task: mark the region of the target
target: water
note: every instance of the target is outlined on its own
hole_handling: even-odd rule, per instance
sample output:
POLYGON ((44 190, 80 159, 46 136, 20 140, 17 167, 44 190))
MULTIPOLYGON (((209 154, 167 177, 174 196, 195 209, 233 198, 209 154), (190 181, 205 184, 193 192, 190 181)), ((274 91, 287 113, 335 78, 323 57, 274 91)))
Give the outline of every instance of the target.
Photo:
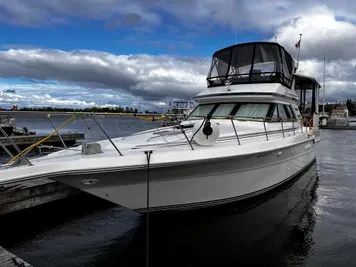
MULTIPOLYGON (((356 171, 355 159, 356 153, 355 131, 322 130, 321 135, 322 141, 318 143, 318 161, 298 179, 278 190, 253 201, 200 211, 171 214, 159 214, 150 216, 151 233, 150 260, 151 266, 206 266, 210 264, 221 266, 352 266, 356 259, 354 248, 356 244, 356 181, 353 175, 356 171)), ((4 217, 0 218, 0 244, 37 267, 80 266, 145 266, 145 217, 136 213, 90 196, 83 194, 4 217)), ((140 121, 125 118, 121 125, 123 132, 143 128, 140 121)), ((33 125, 42 124, 36 128, 51 131, 50 127, 45 128, 46 121, 38 122, 38 118, 33 120, 33 125)), ((106 126, 113 137, 117 131, 116 126, 107 122, 106 126)), ((57 125, 65 119, 58 117, 57 125)), ((146 127, 150 127, 150 122, 144 122, 146 127)), ((31 122, 26 119, 27 127, 31 122)))

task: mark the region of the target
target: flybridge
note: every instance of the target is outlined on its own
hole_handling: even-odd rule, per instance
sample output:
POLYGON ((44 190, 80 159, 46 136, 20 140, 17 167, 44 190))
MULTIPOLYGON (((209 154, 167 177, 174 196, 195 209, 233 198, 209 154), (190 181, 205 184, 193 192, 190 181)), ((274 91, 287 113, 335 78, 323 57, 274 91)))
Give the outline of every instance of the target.
POLYGON ((209 73, 207 79, 208 87, 223 86, 237 84, 264 83, 280 83, 290 89, 292 85, 293 75, 295 68, 295 63, 290 54, 281 46, 277 43, 267 42, 254 42, 252 43, 245 43, 231 46, 220 50, 214 53, 209 73))

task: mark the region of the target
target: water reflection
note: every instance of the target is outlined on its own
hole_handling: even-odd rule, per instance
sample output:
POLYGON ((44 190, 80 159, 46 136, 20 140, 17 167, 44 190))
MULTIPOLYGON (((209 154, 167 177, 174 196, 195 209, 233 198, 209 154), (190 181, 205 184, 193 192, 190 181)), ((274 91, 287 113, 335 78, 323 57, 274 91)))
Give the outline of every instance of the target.
MULTIPOLYGON (((314 242, 312 236, 316 220, 314 206, 317 200, 316 190, 318 183, 316 165, 315 162, 306 173, 287 187, 256 201, 222 208, 182 214, 168 214, 151 216, 151 266, 163 265, 172 266, 206 266, 211 263, 223 266, 231 265, 240 266, 255 265, 272 266, 302 264, 312 251, 314 242)), ((137 265, 143 266, 145 259, 144 255, 145 233, 145 224, 142 223, 132 242, 116 260, 116 264, 128 266, 137 265)), ((111 266, 115 266, 113 262, 111 266)))

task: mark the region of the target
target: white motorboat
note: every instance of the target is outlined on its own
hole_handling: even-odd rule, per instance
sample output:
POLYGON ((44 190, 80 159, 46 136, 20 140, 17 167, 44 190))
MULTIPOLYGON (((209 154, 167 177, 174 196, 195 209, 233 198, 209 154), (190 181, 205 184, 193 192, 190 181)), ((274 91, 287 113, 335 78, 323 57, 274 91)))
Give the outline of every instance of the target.
POLYGON ((328 121, 328 125, 341 126, 348 126, 349 124, 349 111, 346 105, 342 104, 341 104, 333 110, 330 117, 328 121))
POLYGON ((162 127, 168 126, 177 125, 177 121, 181 122, 183 120, 191 113, 195 105, 196 104, 192 101, 174 101, 170 103, 170 107, 168 111, 168 113, 169 117, 162 121, 159 125, 162 127))
MULTIPOLYGON (((208 87, 194 98, 198 105, 185 120, 178 125, 139 132, 128 136, 86 144, 76 149, 65 149, 39 158, 27 159, 25 155, 2 166, 0 173, 0 183, 45 177, 64 183, 99 197, 134 210, 144 211, 147 203, 147 187, 149 183, 149 204, 151 210, 179 210, 212 206, 248 198, 267 192, 297 176, 313 163, 316 157, 315 144, 319 139, 317 123, 313 128, 303 126, 302 119, 298 106, 299 102, 295 89, 311 87, 317 96, 320 85, 312 78, 295 74, 295 62, 287 51, 277 43, 263 42, 256 42, 234 45, 215 52, 207 79, 208 87)), ((314 121, 318 121, 318 104, 313 113, 314 121)))

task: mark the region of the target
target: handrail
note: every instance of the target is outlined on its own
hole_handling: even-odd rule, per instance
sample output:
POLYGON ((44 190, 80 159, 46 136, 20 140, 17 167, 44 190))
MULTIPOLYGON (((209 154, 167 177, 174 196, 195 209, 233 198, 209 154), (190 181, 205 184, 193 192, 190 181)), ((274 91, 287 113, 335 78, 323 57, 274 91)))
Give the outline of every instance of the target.
POLYGON ((231 119, 230 117, 232 125, 237 139, 239 145, 241 145, 237 131, 235 125, 233 121, 233 117, 231 116, 230 115, 231 119))
MULTIPOLYGON (((63 145, 64 148, 67 149, 67 147, 59 132, 58 131, 58 136, 63 145)), ((48 114, 47 117, 49 120, 51 124, 54 129, 55 130, 56 130, 55 126, 50 116, 52 115, 50 114, 48 114)))
MULTIPOLYGON (((280 122, 280 118, 267 117, 263 117, 245 116, 212 116, 211 119, 229 119, 229 121, 232 117, 235 120, 249 121, 253 121, 257 120, 264 121, 262 120, 273 122, 280 122), (239 119, 240 118, 242 119, 239 119)), ((297 119, 289 119, 285 120, 284 118, 283 122, 295 122, 299 120, 297 119)), ((203 118, 201 119, 208 117, 205 115, 206 116, 200 115, 195 115, 192 117, 203 118)))
MULTIPOLYGON (((287 119, 267 117, 240 116, 214 116, 209 119, 227 119, 231 121, 238 144, 241 145, 240 138, 234 122, 234 120, 241 121, 256 121, 263 122, 264 130, 266 136, 266 140, 269 140, 266 122, 279 122, 281 123, 283 138, 285 138, 285 131, 283 123, 288 122, 292 122, 293 132, 295 136, 296 133, 295 122, 300 121, 301 123, 301 131, 303 134, 303 123, 308 120, 295 118, 291 119, 287 119)), ((18 153, 15 157, 11 153, 7 153, 12 157, 8 164, 9 164, 16 160, 20 156, 24 157, 27 162, 31 165, 31 163, 23 153, 41 144, 47 140, 61 129, 68 123, 72 120, 76 118, 79 114, 75 114, 68 119, 59 127, 46 137, 39 141, 33 144, 22 151, 18 149, 18 153)), ((95 118, 92 112, 91 116, 94 121, 99 127, 103 132, 114 147, 121 156, 124 156, 121 152, 116 146, 108 135, 95 118)), ((181 130, 191 149, 194 150, 194 148, 192 145, 192 140, 189 140, 181 124, 178 120, 176 116, 172 116, 176 119, 179 129, 181 130)), ((208 116, 193 116, 199 118, 206 119, 208 116)), ((83 118, 89 115, 81 113, 83 118)), ((120 132, 122 136, 122 134, 115 120, 114 121, 120 132)), ((141 119, 141 116, 133 116, 140 119, 141 119)), ((53 122, 50 120, 52 126, 54 126, 53 122)), ((170 117, 166 115, 160 117, 170 117)), ((291 131, 288 127, 286 131, 291 131)), ((104 114, 104 116, 108 116, 109 114, 104 114)), ((115 114, 119 116, 123 114, 115 114)), ((67 148, 64 144, 64 148, 67 149, 67 148)), ((187 122, 187 119, 183 120, 187 122)), ((113 118, 112 114, 110 114, 113 118)))
POLYGON ((175 118, 175 119, 181 131, 185 137, 187 141, 188 142, 191 149, 194 150, 194 148, 191 143, 191 139, 190 141, 186 134, 180 123, 176 117, 175 118))
POLYGON ((115 149, 119 154, 120 156, 124 156, 123 155, 119 149, 117 147, 112 140, 108 135, 104 129, 103 129, 99 123, 95 118, 93 114, 91 115, 93 116, 91 116, 94 121, 102 131, 104 134, 108 139, 115 149))
MULTIPOLYGON (((76 116, 75 114, 68 119, 59 127, 54 131, 46 137, 39 141, 33 144, 22 151, 22 153, 26 152, 27 150, 31 149, 36 146, 37 146, 47 140, 52 136, 55 134, 69 122, 75 118, 76 116)), ((20 153, 19 153, 8 162, 8 164, 12 163, 15 160, 22 154, 20 153)))
POLYGON ((283 138, 285 138, 284 129, 283 125, 283 121, 282 118, 280 118, 282 131, 283 138))

